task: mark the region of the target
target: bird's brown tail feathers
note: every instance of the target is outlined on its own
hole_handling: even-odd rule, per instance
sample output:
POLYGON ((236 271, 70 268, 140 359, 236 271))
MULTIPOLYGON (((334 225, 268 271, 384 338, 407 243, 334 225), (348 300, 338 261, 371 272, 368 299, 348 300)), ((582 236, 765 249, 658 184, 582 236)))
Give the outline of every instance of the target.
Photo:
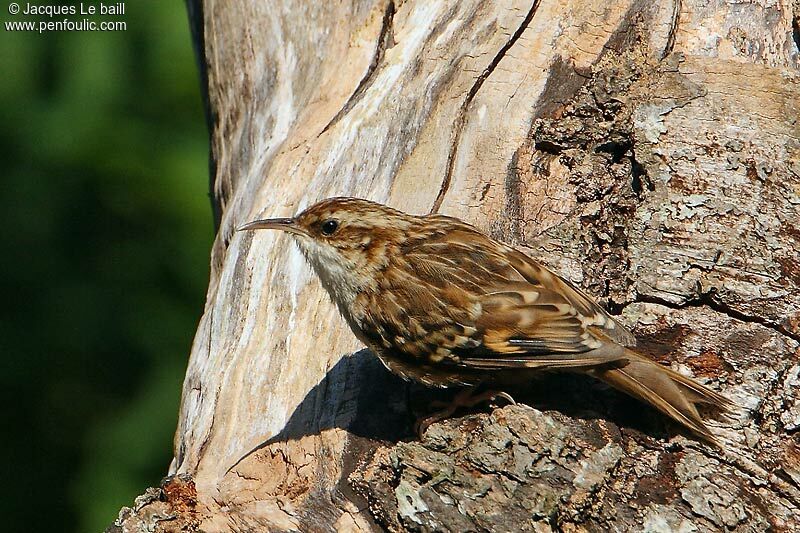
POLYGON ((729 411, 735 406, 732 402, 720 394, 681 374, 648 359, 626 348, 624 357, 628 359, 628 365, 604 369, 595 369, 592 374, 608 384, 654 407, 675 420, 699 436, 712 443, 716 442, 697 410, 696 404, 706 404, 723 411, 729 411))

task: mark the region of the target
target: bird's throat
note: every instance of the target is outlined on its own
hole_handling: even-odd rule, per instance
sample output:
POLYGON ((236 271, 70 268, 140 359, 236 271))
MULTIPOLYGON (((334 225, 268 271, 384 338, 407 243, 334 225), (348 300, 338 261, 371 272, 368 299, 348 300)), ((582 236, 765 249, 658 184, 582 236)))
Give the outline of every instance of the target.
POLYGON ((353 264, 332 247, 301 237, 296 239, 297 243, 306 259, 320 280, 322 285, 345 316, 350 314, 348 310, 352 309, 358 295, 363 292, 371 290, 375 281, 374 277, 358 275, 362 271, 353 264))

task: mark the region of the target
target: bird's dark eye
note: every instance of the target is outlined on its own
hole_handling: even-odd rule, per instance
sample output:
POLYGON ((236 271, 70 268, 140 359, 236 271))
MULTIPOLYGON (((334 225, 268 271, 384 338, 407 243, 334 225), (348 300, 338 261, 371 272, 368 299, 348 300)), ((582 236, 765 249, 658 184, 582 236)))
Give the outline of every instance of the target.
POLYGON ((337 221, 332 219, 329 219, 324 222, 321 227, 321 232, 325 235, 331 235, 337 230, 339 225, 337 221))

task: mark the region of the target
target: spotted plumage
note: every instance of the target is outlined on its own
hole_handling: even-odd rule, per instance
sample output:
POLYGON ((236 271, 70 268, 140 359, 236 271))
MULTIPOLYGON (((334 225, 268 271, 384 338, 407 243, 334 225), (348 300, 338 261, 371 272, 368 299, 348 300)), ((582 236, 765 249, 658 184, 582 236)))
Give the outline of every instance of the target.
POLYGON ((405 378, 436 386, 468 385, 486 381, 498 383, 542 370, 566 370, 590 374, 650 404, 711 441, 711 437, 694 404, 707 403, 720 407, 728 406, 727 399, 688 378, 643 357, 628 347, 636 343, 632 334, 582 291, 518 250, 486 236, 473 227, 454 218, 438 215, 412 216, 373 202, 350 198, 334 198, 320 202, 291 219, 276 219, 252 222, 242 229, 282 229, 290 232, 356 336, 370 347, 389 369, 405 378))

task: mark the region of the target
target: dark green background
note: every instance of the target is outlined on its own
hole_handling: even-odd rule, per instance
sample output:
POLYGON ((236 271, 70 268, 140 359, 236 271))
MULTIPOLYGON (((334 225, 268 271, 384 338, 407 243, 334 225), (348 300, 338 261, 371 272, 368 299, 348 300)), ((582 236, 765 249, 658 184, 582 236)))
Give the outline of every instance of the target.
MULTIPOLYGON (((125 15, 115 18, 127 23, 127 31, 26 33, 0 30, 0 154, 2 182, 0 282, 2 286, 0 337, 3 420, 3 531, 98 531, 109 525, 119 509, 150 485, 157 484, 168 468, 182 381, 193 334, 202 309, 208 273, 208 253, 213 233, 208 194, 207 135, 185 8, 183 1, 127 0, 125 15)), ((8 15, 8 0, 1 0, 0 21, 37 19, 8 15)))

